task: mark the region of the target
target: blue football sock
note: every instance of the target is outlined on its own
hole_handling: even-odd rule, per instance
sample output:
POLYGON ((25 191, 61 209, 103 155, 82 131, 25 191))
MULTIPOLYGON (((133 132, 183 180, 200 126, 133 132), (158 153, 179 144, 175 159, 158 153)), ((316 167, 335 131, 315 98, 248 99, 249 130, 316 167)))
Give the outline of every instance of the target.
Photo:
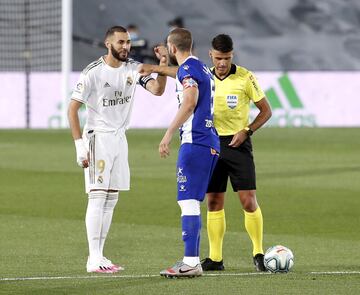
POLYGON ((198 257, 199 255, 200 232, 201 228, 201 216, 199 215, 196 215, 192 216, 182 216, 182 236, 184 243, 185 248, 185 252, 184 256, 191 257, 198 257))
POLYGON ((199 233, 197 241, 197 253, 196 251, 198 258, 200 255, 200 239, 201 225, 202 227, 201 221, 201 217, 200 220, 200 224, 199 233))

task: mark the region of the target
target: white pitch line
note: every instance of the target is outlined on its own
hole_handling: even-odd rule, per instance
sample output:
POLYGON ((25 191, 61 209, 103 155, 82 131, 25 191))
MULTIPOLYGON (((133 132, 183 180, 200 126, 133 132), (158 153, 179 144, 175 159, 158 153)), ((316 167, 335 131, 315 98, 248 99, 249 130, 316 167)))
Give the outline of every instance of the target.
MULTIPOLYGON (((38 280, 59 280, 74 279, 81 280, 103 278, 107 279, 116 278, 125 278, 136 279, 143 278, 160 277, 160 275, 158 274, 149 274, 147 275, 106 275, 72 276, 65 276, 43 277, 29 277, 7 278, 0 278, 0 281, 15 281, 38 280)), ((257 272, 255 273, 236 273, 208 274, 204 274, 202 275, 206 277, 227 276, 245 276, 258 275, 262 275, 271 274, 269 273, 263 273, 257 272)))
POLYGON ((206 273, 202 275, 205 276, 212 277, 223 276, 251 276, 264 275, 268 275, 272 273, 266 272, 254 272, 252 273, 206 273))
POLYGON ((44 277, 29 277, 9 278, 0 278, 0 281, 17 281, 36 280, 55 280, 78 279, 82 280, 91 279, 104 278, 108 279, 115 278, 144 278, 157 277, 160 275, 152 275, 148 274, 150 275, 104 275, 74 276, 64 276, 44 277))
MULTIPOLYGON (((74 280, 101 279, 112 279, 116 278, 129 279, 138 279, 145 278, 160 277, 160 274, 142 274, 138 275, 100 275, 78 276, 64 276, 42 277, 28 277, 0 278, 0 282, 9 281, 21 281, 42 280, 74 280)), ((272 275, 270 273, 253 272, 255 273, 217 273, 205 274, 202 276, 209 277, 234 276, 249 276, 268 275, 272 275)), ((335 271, 333 272, 313 272, 307 273, 313 275, 345 275, 360 274, 360 271, 335 271)))
POLYGON ((330 274, 328 275, 335 274, 360 274, 360 271, 336 271, 332 272, 310 272, 310 274, 321 275, 325 275, 330 274))

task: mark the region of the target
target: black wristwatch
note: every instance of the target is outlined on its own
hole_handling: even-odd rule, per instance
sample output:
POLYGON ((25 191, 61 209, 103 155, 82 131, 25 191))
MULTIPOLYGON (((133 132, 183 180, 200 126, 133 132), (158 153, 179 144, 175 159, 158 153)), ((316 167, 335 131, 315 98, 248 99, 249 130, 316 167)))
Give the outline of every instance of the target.
POLYGON ((248 136, 252 136, 254 132, 251 128, 247 127, 244 128, 244 129, 246 132, 248 136))

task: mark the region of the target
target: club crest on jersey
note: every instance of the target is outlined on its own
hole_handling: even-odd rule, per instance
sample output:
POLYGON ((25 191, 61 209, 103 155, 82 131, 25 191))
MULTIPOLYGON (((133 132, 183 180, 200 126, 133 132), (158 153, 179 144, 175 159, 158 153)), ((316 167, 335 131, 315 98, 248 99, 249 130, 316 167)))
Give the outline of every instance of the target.
POLYGON ((129 86, 131 86, 133 84, 133 80, 130 76, 128 77, 127 78, 126 85, 129 86))
POLYGON ((103 183, 103 177, 100 175, 97 180, 97 181, 99 184, 103 183))
POLYGON ((230 109, 234 109, 238 104, 238 96, 236 95, 227 95, 227 104, 230 109))

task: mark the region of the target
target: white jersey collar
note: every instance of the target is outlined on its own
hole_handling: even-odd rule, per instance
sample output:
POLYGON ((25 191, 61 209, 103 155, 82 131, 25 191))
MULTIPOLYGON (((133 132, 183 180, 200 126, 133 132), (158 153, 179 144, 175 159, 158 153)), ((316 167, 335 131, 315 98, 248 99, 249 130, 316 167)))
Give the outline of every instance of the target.
POLYGON ((118 67, 113 67, 107 64, 105 60, 104 56, 101 56, 100 58, 101 60, 105 66, 107 68, 111 70, 115 71, 122 67, 126 62, 122 62, 122 64, 118 67))

